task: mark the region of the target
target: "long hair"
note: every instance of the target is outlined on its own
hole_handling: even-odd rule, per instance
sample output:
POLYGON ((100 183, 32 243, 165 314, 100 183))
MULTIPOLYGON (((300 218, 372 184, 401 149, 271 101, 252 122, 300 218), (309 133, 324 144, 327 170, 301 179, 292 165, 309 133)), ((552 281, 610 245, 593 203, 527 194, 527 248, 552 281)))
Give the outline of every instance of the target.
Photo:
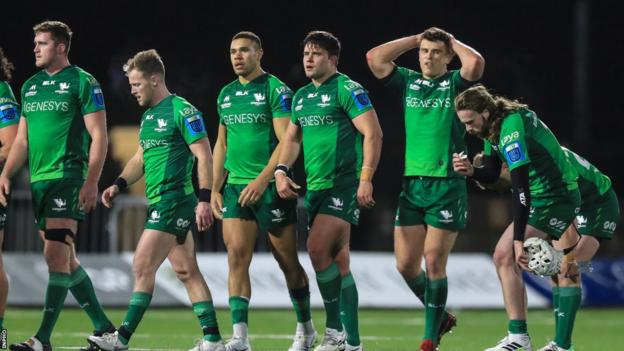
POLYGON ((467 89, 458 95, 455 99, 455 107, 456 111, 463 110, 470 110, 479 113, 483 113, 486 109, 490 114, 487 122, 488 126, 488 132, 487 139, 491 141, 497 141, 500 134, 500 129, 504 118, 514 112, 520 109, 528 108, 528 105, 500 96, 496 96, 492 94, 481 84, 476 85, 467 89))
POLYGON ((12 72, 14 71, 14 67, 13 63, 11 63, 5 55, 3 50, 0 46, 0 80, 5 81, 11 81, 12 77, 12 72))

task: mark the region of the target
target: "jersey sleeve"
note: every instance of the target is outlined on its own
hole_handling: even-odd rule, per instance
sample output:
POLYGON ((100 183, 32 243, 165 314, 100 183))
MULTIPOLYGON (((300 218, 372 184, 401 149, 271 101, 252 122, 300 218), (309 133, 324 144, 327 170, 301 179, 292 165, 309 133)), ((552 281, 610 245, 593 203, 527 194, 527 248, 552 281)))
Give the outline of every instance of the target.
POLYGON ((402 67, 398 66, 386 77, 381 79, 382 84, 392 89, 402 92, 404 92, 406 88, 406 83, 408 79, 410 73, 409 69, 402 67))
POLYGON ((459 93, 471 86, 475 82, 471 82, 463 78, 460 73, 460 70, 455 70, 451 71, 451 79, 455 88, 456 93, 459 93))
POLYGON ((80 85, 78 95, 80 107, 83 115, 85 115, 105 109, 104 96, 99 82, 92 76, 86 73, 80 73, 80 85))
POLYGON ((300 127, 297 116, 296 117, 297 110, 301 108, 301 103, 303 102, 301 96, 302 96, 301 91, 300 89, 294 96, 292 101, 294 102, 295 106, 291 110, 291 122, 296 125, 300 127))
POLYGON ((514 113, 505 117, 505 118, 502 124, 500 134, 500 143, 502 147, 501 151, 509 167, 510 171, 520 166, 531 163, 529 158, 528 149, 524 125, 522 118, 519 113, 514 113))
POLYGON ((338 81, 338 98, 340 105, 344 110, 348 116, 352 119, 368 111, 373 109, 373 107, 367 92, 359 83, 351 80, 347 80, 343 82, 338 81))
POLYGON ((271 111, 273 118, 282 118, 291 116, 291 109, 293 97, 293 92, 288 86, 276 79, 271 79, 268 87, 270 91, 268 92, 271 111))
POLYGON ((185 103, 175 111, 174 110, 176 123, 180 131, 183 138, 188 145, 190 145, 200 139, 207 136, 207 134, 203 119, 202 113, 189 103, 185 103))
POLYGON ((18 123, 20 113, 19 106, 8 83, 4 82, 0 82, 0 129, 10 125, 18 123))
POLYGON ((222 104, 226 103, 223 100, 224 90, 222 89, 219 94, 216 101, 217 105, 217 113, 219 120, 219 124, 224 125, 222 115, 222 104))

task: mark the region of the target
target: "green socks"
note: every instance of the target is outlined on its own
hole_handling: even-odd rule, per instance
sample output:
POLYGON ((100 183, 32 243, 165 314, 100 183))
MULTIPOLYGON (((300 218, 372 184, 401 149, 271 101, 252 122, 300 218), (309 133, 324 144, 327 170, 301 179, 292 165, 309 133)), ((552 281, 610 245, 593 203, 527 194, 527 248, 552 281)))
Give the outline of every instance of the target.
POLYGON ((571 346, 571 339, 575 321, 576 313, 580 307, 582 298, 581 293, 581 287, 559 287, 559 304, 557 317, 555 342, 560 348, 569 349, 571 346))
POLYGON ((151 293, 143 292, 133 292, 131 297, 126 315, 123 322, 118 331, 119 333, 119 339, 122 343, 127 345, 132 335, 135 331, 149 305, 151 301, 152 295, 151 293))
POLYGON ((304 323, 311 320, 310 295, 309 286, 307 284, 301 288, 289 290, 290 297, 299 323, 304 323))
POLYGON ((447 298, 448 288, 447 278, 441 278, 443 279, 432 280, 428 280, 425 292, 425 332, 424 339, 432 340, 434 344, 437 343, 439 329, 442 318, 445 314, 445 306, 447 298))
POLYGON ((341 284, 340 311, 341 322, 344 326, 347 333, 347 341, 349 345, 354 346, 360 345, 358 318, 358 291, 352 275, 350 271, 346 276, 342 277, 341 284))
POLYGON ((64 304, 65 298, 66 298, 70 281, 70 276, 68 273, 56 272, 49 272, 49 279, 45 297, 42 322, 35 336, 44 344, 49 344, 52 331, 64 304))
POLYGON ((245 297, 239 296, 231 296, 229 299, 229 304, 231 312, 232 324, 243 323, 248 324, 249 299, 245 297))
POLYGON ((425 292, 427 284, 427 278, 425 272, 421 270, 420 274, 413 278, 405 279, 408 286, 423 304, 425 303, 425 292))
POLYGON ((552 302, 554 314, 555 322, 555 330, 557 330, 558 320, 559 297, 559 291, 560 291, 558 286, 553 286, 552 289, 552 302))
POLYGON ((212 301, 201 301, 192 304, 193 310, 199 321, 204 335, 202 339, 213 342, 221 340, 221 336, 219 330, 215 311, 214 306, 212 301))
POLYGON ((316 273, 316 277, 320 292, 324 303, 326 315, 326 327, 340 331, 342 331, 342 324, 340 320, 340 309, 341 279, 338 266, 334 263, 333 263, 324 270, 316 273))
POLYGON ((514 334, 524 334, 528 333, 527 323, 526 320, 510 320, 508 323, 508 329, 509 333, 514 334))
POLYGON ((79 304, 82 309, 87 313, 97 331, 105 331, 110 328, 112 324, 104 312, 98 300, 90 278, 81 265, 71 274, 69 289, 72 294, 79 304))

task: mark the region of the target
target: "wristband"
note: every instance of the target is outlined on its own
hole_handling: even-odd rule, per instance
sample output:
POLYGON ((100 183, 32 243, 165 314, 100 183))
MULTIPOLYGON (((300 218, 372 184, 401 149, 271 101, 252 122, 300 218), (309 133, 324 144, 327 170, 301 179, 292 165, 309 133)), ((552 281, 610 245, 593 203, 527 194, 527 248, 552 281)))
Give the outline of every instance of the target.
POLYGON ((289 167, 284 164, 278 164, 275 169, 274 174, 275 175, 278 173, 283 173, 286 175, 288 175, 290 169, 289 168, 289 167))
POLYGON ((199 190, 199 194, 198 198, 199 202, 210 202, 211 196, 211 189, 201 188, 199 190))
POLYGON ((122 191, 126 189, 128 185, 126 180, 122 177, 117 177, 113 183, 113 185, 119 186, 117 187, 122 191))
POLYGON ((361 181, 371 182, 375 171, 376 170, 372 167, 366 166, 362 166, 360 178, 360 182, 361 181))

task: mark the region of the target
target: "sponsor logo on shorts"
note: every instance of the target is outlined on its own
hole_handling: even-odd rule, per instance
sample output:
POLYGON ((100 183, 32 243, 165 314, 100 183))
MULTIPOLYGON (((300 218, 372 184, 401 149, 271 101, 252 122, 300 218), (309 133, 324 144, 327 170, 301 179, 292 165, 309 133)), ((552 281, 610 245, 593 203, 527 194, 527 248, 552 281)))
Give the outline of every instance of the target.
POLYGON ((181 229, 185 229, 190 225, 190 221, 182 218, 178 218, 176 222, 176 226, 181 229))
POLYGON ((584 216, 577 216, 576 218, 577 228, 583 228, 587 226, 588 218, 584 216))
POLYGON ((355 220, 359 220, 360 215, 360 211, 359 209, 355 209, 353 213, 354 217, 355 220))
POLYGON ((53 199, 55 206, 56 207, 52 207, 52 210, 58 212, 67 210, 67 207, 66 200, 61 198, 57 198, 53 199))
POLYGON ((343 210, 344 202, 342 199, 334 197, 332 197, 331 200, 332 200, 332 204, 328 205, 329 208, 334 210, 341 211, 343 210))
POLYGON ((439 212, 442 218, 440 221, 442 223, 451 223, 454 221, 452 212, 448 210, 443 210, 439 212))
POLYGON ((605 221, 603 225, 603 228, 605 231, 614 232, 616 228, 617 224, 616 222, 612 221, 605 221))
POLYGON ((0 214, 0 225, 4 225, 6 221, 6 214, 2 214, 1 216, 0 214))
POLYGON ((272 219, 272 222, 282 222, 285 218, 285 211, 284 211, 280 209, 275 209, 270 211, 276 217, 272 219))
POLYGON ((148 221, 150 223, 156 223, 160 222, 160 214, 157 210, 153 210, 150 214, 150 217, 148 221))
POLYGON ((550 219, 548 224, 551 228, 562 231, 566 229, 568 227, 568 223, 566 222, 553 217, 553 218, 550 219))
POLYGON ((227 207, 223 207, 221 210, 222 213, 226 213, 227 211, 227 207))

